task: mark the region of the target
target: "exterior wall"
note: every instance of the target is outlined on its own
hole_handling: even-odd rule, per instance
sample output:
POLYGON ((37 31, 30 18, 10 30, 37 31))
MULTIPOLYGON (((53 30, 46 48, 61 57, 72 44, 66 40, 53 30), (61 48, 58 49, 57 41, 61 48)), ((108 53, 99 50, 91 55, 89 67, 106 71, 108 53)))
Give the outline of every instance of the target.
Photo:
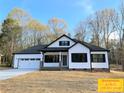
POLYGON ((29 66, 28 66, 29 65, 24 63, 26 62, 21 62, 21 65, 19 62, 21 58, 41 58, 42 57, 41 54, 15 54, 14 57, 13 62, 13 66, 14 68, 18 68, 20 64, 20 66, 21 66, 25 65, 23 68, 34 68, 38 67, 38 64, 40 69, 40 61, 38 62, 31 62, 31 60, 29 66), (27 67, 24 67, 26 66, 27 65, 27 67))
POLYGON ((44 63, 44 67, 59 67, 59 62, 57 63, 44 63))
POLYGON ((77 43, 79 44, 77 44, 71 48, 69 50, 69 69, 90 69, 91 65, 90 60, 90 50, 86 47, 81 44, 77 43), (72 62, 71 55, 73 53, 87 53, 87 62, 77 63, 72 62))
POLYGON ((63 37, 59 39, 55 42, 48 46, 49 47, 69 47, 73 45, 74 43, 75 45, 75 42, 64 36, 63 37), (59 41, 70 41, 70 46, 59 46, 59 41))
MULTIPOLYGON (((44 61, 43 66, 46 67, 59 67, 59 62, 55 63, 45 63, 44 61)), ((62 53, 60 54, 60 52, 46 52, 44 55, 53 55, 57 54, 58 55, 67 55, 67 52, 61 52, 62 53)))
POLYGON ((105 62, 101 63, 103 62, 97 62, 99 63, 92 62, 92 68, 109 68, 108 56, 108 52, 106 51, 104 52, 91 52, 91 54, 105 54, 105 62))

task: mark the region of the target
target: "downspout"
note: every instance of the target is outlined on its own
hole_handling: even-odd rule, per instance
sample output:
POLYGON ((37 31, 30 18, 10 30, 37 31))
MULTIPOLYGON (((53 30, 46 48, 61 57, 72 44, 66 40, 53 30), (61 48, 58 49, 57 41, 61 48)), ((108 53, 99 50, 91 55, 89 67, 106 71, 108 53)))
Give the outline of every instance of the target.
POLYGON ((108 52, 110 51, 107 51, 107 56, 106 54, 108 62, 108 68, 109 66, 108 71, 109 73, 110 71, 110 65, 108 52))
POLYGON ((59 53, 59 67, 61 71, 61 65, 62 63, 61 64, 62 60, 61 57, 62 59, 61 55, 62 56, 61 50, 59 53))
POLYGON ((92 73, 92 66, 91 55, 91 49, 90 52, 90 69, 92 73))
POLYGON ((67 56, 67 60, 68 68, 69 70, 69 51, 68 49, 67 56))

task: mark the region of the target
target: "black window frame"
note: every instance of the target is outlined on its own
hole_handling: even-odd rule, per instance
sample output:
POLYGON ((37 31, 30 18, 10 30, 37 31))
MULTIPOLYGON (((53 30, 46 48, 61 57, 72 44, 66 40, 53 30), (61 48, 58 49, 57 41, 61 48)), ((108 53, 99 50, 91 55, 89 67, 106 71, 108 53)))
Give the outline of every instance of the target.
POLYGON ((82 63, 87 62, 88 57, 87 59, 87 53, 72 53, 71 56, 72 62, 75 63, 82 63), (79 59, 78 60, 78 58, 79 58, 79 59))
POLYGON ((45 55, 44 62, 47 63, 59 63, 59 55, 45 55))
POLYGON ((23 59, 26 61, 27 61, 31 60, 28 58, 23 59))
POLYGON ((106 61, 106 59, 105 54, 91 54, 91 62, 98 63, 105 63, 106 61))
POLYGON ((24 58, 20 58, 19 60, 24 61, 25 59, 24 58))
POLYGON ((70 46, 70 41, 59 41, 59 46, 70 46))
POLYGON ((42 60, 39 58, 34 59, 37 61, 38 61, 42 60))
POLYGON ((36 59, 34 58, 30 58, 31 61, 34 61, 36 59))

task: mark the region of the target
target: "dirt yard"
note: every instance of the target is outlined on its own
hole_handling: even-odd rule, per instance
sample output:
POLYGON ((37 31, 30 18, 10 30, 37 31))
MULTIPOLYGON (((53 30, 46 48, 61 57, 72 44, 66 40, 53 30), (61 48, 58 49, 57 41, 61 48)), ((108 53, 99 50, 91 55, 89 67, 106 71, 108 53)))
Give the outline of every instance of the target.
POLYGON ((110 73, 100 72, 96 72, 90 73, 92 72, 75 71, 39 71, 32 73, 16 77, 12 79, 1 81, 0 82, 0 93, 97 93, 97 79, 100 78, 124 78, 124 72, 116 72, 114 71, 110 73))

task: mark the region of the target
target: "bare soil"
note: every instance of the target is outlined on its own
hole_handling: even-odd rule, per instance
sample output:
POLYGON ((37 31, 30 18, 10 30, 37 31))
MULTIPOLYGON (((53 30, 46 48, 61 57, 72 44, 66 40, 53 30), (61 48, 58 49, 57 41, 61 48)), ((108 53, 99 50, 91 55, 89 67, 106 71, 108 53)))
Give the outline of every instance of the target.
POLYGON ((124 78, 124 72, 120 72, 112 71, 111 73, 101 72, 93 72, 75 71, 36 71, 38 72, 31 73, 24 75, 16 77, 11 79, 0 81, 0 93, 97 93, 97 80, 100 78, 124 78))

